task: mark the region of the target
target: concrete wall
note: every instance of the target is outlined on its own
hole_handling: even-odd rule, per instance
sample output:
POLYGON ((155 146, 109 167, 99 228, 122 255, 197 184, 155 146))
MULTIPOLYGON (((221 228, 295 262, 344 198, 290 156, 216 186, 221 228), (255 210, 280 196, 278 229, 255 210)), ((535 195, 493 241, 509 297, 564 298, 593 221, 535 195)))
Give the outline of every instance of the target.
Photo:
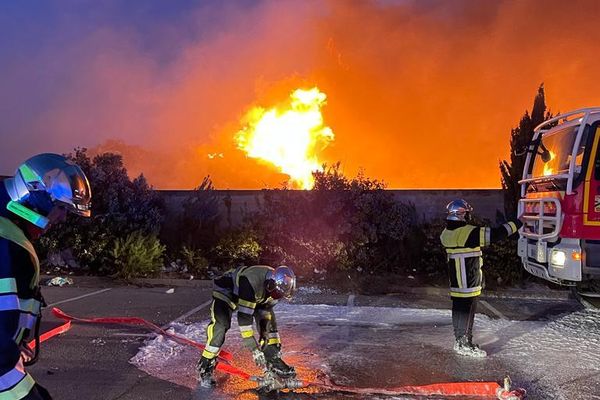
MULTIPOLYGON (((468 201, 474 208, 477 215, 495 222, 497 209, 503 212, 503 195, 501 189, 465 189, 463 190, 390 190, 397 201, 414 204, 420 219, 426 221, 445 215, 445 205, 453 199, 462 198, 468 201)), ((264 190, 215 190, 216 195, 220 198, 221 216, 221 223, 226 226, 230 225, 235 226, 241 222, 245 212, 256 211, 263 200, 264 190)), ((189 191, 182 191, 164 190, 159 192, 165 197, 169 215, 173 215, 178 212, 185 197, 189 195, 189 191)))

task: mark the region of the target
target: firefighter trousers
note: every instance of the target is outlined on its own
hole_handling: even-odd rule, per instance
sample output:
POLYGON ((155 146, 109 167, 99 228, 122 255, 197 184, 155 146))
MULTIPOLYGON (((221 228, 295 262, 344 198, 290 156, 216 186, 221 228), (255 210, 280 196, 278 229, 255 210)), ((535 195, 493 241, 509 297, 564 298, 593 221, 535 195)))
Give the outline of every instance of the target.
MULTIPOLYGON (((214 298, 210 309, 211 321, 207 328, 207 337, 206 348, 202 355, 206 358, 211 359, 217 356, 225 340, 225 335, 230 328, 233 311, 234 311, 228 303, 218 298, 214 298)), ((259 334, 259 344, 264 347, 270 344, 279 344, 279 336, 277 333, 277 325, 273 314, 269 311, 258 309, 255 313, 255 321, 259 334)))
POLYGON ((454 329, 454 334, 457 339, 463 336, 472 337, 473 324, 478 300, 476 295, 475 297, 462 298, 458 297, 452 297, 452 317, 454 329))
POLYGON ((211 357, 206 351, 203 355, 207 358, 212 358, 216 357, 225 340, 225 336, 231 325, 231 321, 233 310, 228 303, 220 299, 213 298, 212 304, 210 310, 211 321, 207 328, 207 344, 206 348, 215 355, 211 357))

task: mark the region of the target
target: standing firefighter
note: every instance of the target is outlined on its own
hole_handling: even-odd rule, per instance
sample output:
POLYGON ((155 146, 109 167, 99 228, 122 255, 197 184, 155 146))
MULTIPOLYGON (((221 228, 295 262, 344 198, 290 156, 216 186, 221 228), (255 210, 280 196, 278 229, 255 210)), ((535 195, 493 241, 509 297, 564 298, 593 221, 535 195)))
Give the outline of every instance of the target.
POLYGON ((39 349, 39 328, 43 299, 40 292, 39 281, 39 259, 30 241, 36 239, 53 224, 65 221, 67 211, 86 217, 90 217, 90 188, 86 177, 80 168, 62 156, 54 154, 40 154, 24 162, 18 169, 14 177, 0 181, 0 399, 20 400, 46 400, 51 398, 46 390, 34 382, 33 378, 25 371, 24 366, 32 365, 36 361, 39 349), (35 352, 30 349, 27 344, 33 338, 36 342, 35 352))
POLYGON ((450 293, 452 300, 452 317, 456 341, 454 347, 455 352, 462 355, 474 357, 484 357, 488 354, 472 341, 472 331, 478 296, 480 295, 483 287, 483 275, 482 271, 483 263, 481 247, 504 239, 517 232, 521 225, 520 221, 512 221, 495 228, 474 226, 469 223, 473 208, 464 200, 460 199, 450 202, 447 206, 447 225, 440 237, 442 245, 445 247, 448 259, 448 269, 450 284, 450 293))
POLYGON ((213 301, 211 308, 211 322, 207 328, 207 344, 197 367, 200 382, 203 387, 213 387, 216 382, 213 375, 220 349, 224 342, 226 333, 230 327, 233 310, 237 310, 239 327, 244 344, 252 353, 254 361, 262 370, 271 372, 284 379, 296 378, 295 369, 284 362, 281 358, 281 344, 273 308, 280 298, 291 298, 296 288, 296 278, 294 273, 288 266, 280 266, 274 269, 268 266, 243 266, 229 271, 214 281, 213 301), (253 320, 256 320, 259 336, 257 342, 253 328, 253 320))

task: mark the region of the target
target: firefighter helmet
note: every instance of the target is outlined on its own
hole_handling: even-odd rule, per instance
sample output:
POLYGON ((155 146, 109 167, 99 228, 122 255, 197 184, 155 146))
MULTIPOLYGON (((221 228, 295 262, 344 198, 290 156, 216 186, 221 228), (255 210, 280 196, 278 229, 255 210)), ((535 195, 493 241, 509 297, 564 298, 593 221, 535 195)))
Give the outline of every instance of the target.
POLYGON ((465 222, 469 220, 473 209, 469 203, 462 199, 456 199, 449 203, 446 207, 448 215, 447 215, 446 219, 452 221, 461 221, 465 222))
POLYGON ((46 216, 55 205, 62 205, 68 211, 86 217, 90 217, 91 197, 91 190, 87 178, 81 168, 60 154, 43 153, 32 157, 19 166, 14 176, 4 181, 6 188, 11 200, 7 206, 8 210, 44 229, 48 223, 46 216))
POLYGON ((266 287, 269 295, 275 299, 285 298, 290 299, 296 290, 296 277, 292 269, 286 266, 279 266, 268 273, 267 278, 266 287))

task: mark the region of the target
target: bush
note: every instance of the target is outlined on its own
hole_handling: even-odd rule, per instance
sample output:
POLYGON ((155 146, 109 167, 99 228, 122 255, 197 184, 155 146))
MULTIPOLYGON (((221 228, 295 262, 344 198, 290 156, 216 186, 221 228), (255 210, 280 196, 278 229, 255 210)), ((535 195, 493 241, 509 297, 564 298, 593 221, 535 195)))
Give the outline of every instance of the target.
POLYGON ((145 234, 140 231, 138 231, 116 240, 110 254, 116 269, 115 277, 127 280, 138 277, 148 277, 155 276, 160 270, 163 264, 163 257, 165 250, 165 246, 160 243, 156 236, 145 234))
POLYGON ((188 272, 196 278, 204 278, 208 277, 208 268, 209 264, 208 259, 204 256, 204 252, 201 250, 190 248, 183 246, 180 253, 181 259, 185 265, 188 272))
POLYGON ((484 274, 487 286, 492 288, 498 286, 512 286, 523 281, 525 277, 525 272, 520 258, 517 252, 518 243, 516 238, 509 238, 499 242, 495 243, 483 249, 484 257, 484 274))
POLYGON ((108 153, 100 154, 91 159, 85 149, 76 149, 74 153, 67 156, 82 168, 89 180, 92 192, 92 218, 84 218, 70 214, 66 222, 51 229, 40 241, 40 254, 46 256, 70 250, 79 263, 94 273, 103 274, 112 274, 117 272, 111 262, 113 249, 117 240, 126 238, 134 232, 140 232, 146 235, 156 235, 159 231, 163 218, 165 207, 163 200, 148 184, 142 175, 130 181, 120 155, 108 153))
POLYGON ((214 250, 214 259, 220 269, 224 270, 241 265, 253 265, 258 263, 260 254, 262 249, 257 239, 256 235, 253 231, 245 229, 238 229, 226 233, 219 241, 214 250))
POLYGON ((445 220, 441 219, 437 219, 421 224, 414 228, 405 241, 404 246, 408 253, 417 275, 421 276, 425 280, 440 282, 447 282, 447 259, 446 252, 440 241, 440 236, 446 225, 445 220))
POLYGON ((384 191, 385 185, 380 181, 369 179, 361 173, 355 178, 350 179, 341 174, 339 163, 329 167, 325 166, 324 171, 314 173, 315 185, 312 191, 294 191, 285 189, 265 191, 265 199, 258 214, 253 217, 253 225, 263 249, 262 259, 269 264, 289 264, 305 274, 321 271, 338 271, 373 272, 401 270, 406 266, 407 260, 401 244, 416 219, 413 206, 396 203, 392 193, 384 191))

